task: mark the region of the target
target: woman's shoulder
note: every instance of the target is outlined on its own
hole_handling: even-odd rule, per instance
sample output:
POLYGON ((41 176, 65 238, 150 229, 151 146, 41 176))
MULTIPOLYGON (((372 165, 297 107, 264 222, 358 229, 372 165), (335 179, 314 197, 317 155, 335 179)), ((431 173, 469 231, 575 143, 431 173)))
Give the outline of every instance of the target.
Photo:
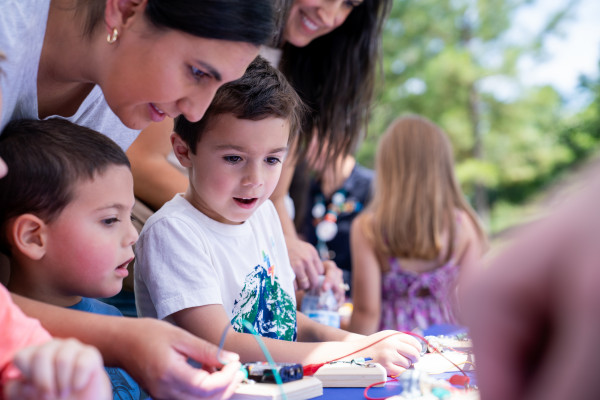
MULTIPOLYGON (((29 31, 20 32, 23 28, 35 28, 38 30, 45 30, 50 4, 50 0, 2 0, 2 13, 0 13, 0 19, 8 23, 2 27, 13 30, 18 30, 19 32, 13 32, 13 34, 28 34, 29 31)), ((16 40, 22 40, 22 37, 17 37, 16 40)))
POLYGON ((1 6, 2 12, 0 12, 0 49, 6 56, 8 61, 14 64, 17 59, 22 57, 22 54, 28 54, 32 52, 30 48, 36 49, 42 45, 47 23, 49 7, 50 2, 47 0, 42 1, 34 0, 3 0, 1 6), (27 42, 27 46, 22 45, 27 42))

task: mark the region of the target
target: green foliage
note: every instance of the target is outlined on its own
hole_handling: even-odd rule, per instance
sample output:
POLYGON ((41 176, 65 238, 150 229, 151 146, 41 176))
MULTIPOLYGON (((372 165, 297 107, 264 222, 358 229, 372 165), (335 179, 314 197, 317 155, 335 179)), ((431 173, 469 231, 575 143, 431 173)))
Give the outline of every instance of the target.
MULTIPOLYGON (((523 203, 551 183, 567 169, 587 158, 600 147, 600 82, 582 79, 582 90, 588 90, 596 100, 578 115, 568 115, 564 101, 552 86, 530 87, 520 81, 517 71, 518 62, 525 56, 543 56, 543 44, 548 35, 558 34, 575 0, 551 16, 541 30, 528 37, 521 37, 518 43, 508 41, 506 33, 510 29, 515 11, 532 2, 525 0, 396 0, 385 29, 383 43, 384 52, 383 71, 385 79, 381 79, 368 134, 357 155, 360 163, 372 167, 378 138, 395 118, 407 113, 418 113, 434 121, 446 131, 452 141, 456 162, 456 173, 467 196, 472 198, 476 187, 484 187, 492 207, 491 218, 497 218, 503 212, 494 212, 493 207, 512 211, 515 204, 523 203), (479 142, 482 152, 475 150, 479 142)), ((493 229, 507 224, 490 221, 493 229)))

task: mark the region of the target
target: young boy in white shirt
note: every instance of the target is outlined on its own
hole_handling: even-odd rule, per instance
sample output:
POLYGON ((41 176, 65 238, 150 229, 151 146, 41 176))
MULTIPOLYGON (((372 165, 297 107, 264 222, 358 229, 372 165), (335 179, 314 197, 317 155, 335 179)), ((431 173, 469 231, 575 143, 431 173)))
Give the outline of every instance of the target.
POLYGON ((167 320, 213 343, 219 343, 224 330, 231 325, 234 329, 227 334, 224 347, 239 353, 242 361, 248 362, 266 359, 242 322, 247 320, 262 337, 276 361, 309 364, 323 362, 340 357, 370 357, 384 366, 390 375, 401 373, 418 359, 421 347, 418 341, 409 335, 387 331, 366 337, 316 323, 296 310, 293 282, 295 277, 290 264, 279 219, 269 198, 277 184, 285 157, 298 129, 302 105, 296 93, 279 72, 260 57, 251 64, 243 77, 220 88, 202 120, 192 124, 181 117, 177 119, 171 140, 176 157, 189 172, 189 187, 186 193, 177 195, 146 222, 136 246, 135 291, 138 314, 167 320))

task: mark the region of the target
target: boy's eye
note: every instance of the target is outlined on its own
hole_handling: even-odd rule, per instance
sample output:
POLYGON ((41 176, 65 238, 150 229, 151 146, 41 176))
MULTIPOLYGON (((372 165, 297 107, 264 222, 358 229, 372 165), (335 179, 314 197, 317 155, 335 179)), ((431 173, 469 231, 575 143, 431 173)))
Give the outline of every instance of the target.
POLYGON ((107 218, 102 220, 102 223, 109 226, 115 224, 117 222, 119 222, 119 219, 115 217, 110 217, 112 218, 107 218))
POLYGON ((265 161, 266 161, 266 163, 270 165, 274 165, 281 162, 281 160, 279 158, 275 157, 267 157, 265 161))
POLYGON ((190 66, 190 70, 193 77, 197 80, 201 80, 201 79, 209 76, 207 73, 193 66, 190 66))
POLYGON ((232 156, 223 156, 224 160, 230 163, 236 163, 242 160, 243 159, 239 156, 234 155, 232 156))

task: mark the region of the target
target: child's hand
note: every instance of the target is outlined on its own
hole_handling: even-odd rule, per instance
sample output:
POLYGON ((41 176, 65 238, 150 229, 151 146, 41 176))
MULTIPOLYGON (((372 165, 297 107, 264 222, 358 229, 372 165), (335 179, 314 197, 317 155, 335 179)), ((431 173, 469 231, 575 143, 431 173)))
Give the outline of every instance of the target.
POLYGON ((85 345, 74 339, 55 339, 42 345, 29 347, 22 350, 15 356, 14 363, 22 372, 22 379, 10 381, 5 388, 5 396, 7 400, 36 400, 40 399, 49 400, 60 399, 85 400, 112 399, 112 390, 110 382, 104 368, 102 358, 98 350, 91 346, 85 345))
POLYGON ((387 338, 360 352, 360 356, 370 357, 385 368, 388 376, 394 376, 403 372, 414 364, 419 358, 422 347, 420 342, 415 338, 409 335, 395 331, 387 330, 372 334, 358 341, 366 346, 379 340, 387 338))

